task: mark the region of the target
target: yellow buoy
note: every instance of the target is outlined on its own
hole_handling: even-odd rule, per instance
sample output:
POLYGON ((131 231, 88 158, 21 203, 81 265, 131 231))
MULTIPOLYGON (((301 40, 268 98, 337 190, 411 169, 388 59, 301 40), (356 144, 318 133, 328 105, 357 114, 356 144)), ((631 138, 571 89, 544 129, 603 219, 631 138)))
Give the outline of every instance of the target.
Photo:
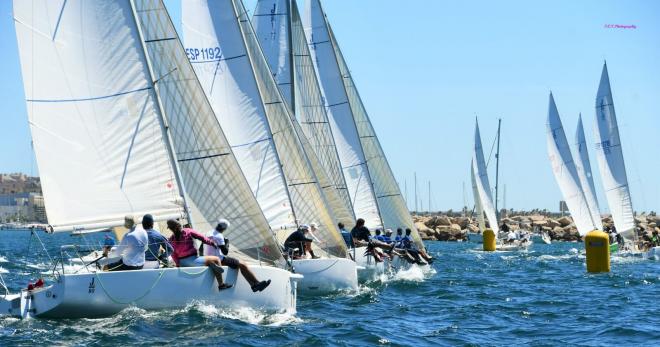
POLYGON ((597 272, 610 272, 610 255, 609 238, 608 234, 598 230, 593 230, 585 236, 584 241, 586 252, 587 271, 592 273, 597 272))
POLYGON ((491 229, 487 229, 483 231, 483 250, 486 251, 495 251, 496 249, 496 239, 494 231, 491 229))

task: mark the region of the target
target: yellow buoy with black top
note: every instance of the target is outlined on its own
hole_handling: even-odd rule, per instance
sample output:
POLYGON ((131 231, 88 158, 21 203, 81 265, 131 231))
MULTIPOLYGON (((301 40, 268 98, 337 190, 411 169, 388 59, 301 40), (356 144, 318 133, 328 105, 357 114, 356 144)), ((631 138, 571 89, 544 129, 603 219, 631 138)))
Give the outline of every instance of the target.
POLYGON ((495 251, 496 249, 496 237, 494 231, 491 229, 487 229, 483 231, 483 250, 486 251, 495 251))
POLYGON ((610 272, 610 255, 609 238, 608 234, 598 230, 593 230, 585 236, 584 241, 586 253, 587 271, 592 273, 601 272, 610 272))

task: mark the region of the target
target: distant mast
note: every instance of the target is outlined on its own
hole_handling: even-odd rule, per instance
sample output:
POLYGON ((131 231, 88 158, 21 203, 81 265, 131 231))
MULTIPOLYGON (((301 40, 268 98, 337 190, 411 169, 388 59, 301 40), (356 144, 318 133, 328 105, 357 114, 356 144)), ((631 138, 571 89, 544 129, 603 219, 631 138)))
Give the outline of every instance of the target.
POLYGON ((495 189, 495 210, 498 221, 500 218, 500 212, 498 208, 498 201, 499 179, 499 169, 500 149, 500 145, 501 123, 501 119, 498 119, 497 143, 496 158, 496 166, 495 189))

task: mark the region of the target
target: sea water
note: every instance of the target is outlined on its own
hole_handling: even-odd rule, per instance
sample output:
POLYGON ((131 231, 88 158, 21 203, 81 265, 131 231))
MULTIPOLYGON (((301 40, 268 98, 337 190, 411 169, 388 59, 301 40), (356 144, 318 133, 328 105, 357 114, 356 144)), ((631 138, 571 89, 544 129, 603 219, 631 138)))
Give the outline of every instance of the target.
MULTIPOLYGON (((583 246, 579 243, 534 244, 528 252, 483 253, 479 244, 428 242, 427 248, 437 259, 431 268, 414 267, 360 285, 359 292, 299 298, 297 314, 269 314, 250 309, 228 310, 200 302, 192 302, 184 309, 157 311, 129 308, 114 316, 101 319, 76 319, 60 320, 0 318, 0 345, 162 345, 234 345, 255 346, 288 345, 322 346, 331 345, 535 345, 541 346, 572 345, 660 345, 660 263, 631 257, 613 257, 611 274, 586 274, 583 246)), ((51 262, 39 243, 28 231, 1 231, 0 236, 0 274, 13 292, 51 271, 51 262)), ((72 243, 98 245, 102 240, 101 234, 73 237, 66 234, 48 235, 38 233, 51 257, 58 256, 60 245, 72 243)))

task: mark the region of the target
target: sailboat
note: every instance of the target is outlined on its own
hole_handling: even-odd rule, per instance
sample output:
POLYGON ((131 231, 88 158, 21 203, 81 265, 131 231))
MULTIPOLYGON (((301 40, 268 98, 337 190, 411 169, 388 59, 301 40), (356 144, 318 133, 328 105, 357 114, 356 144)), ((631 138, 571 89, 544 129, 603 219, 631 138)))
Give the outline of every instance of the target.
POLYGON ((600 218, 595 219, 586 196, 577 167, 576 163, 573 158, 570 148, 552 93, 550 93, 547 123, 547 138, 548 154, 554 175, 579 233, 582 237, 592 230, 598 230, 598 224, 600 218))
MULTIPOLYGON (((639 253, 637 233, 635 229, 634 215, 619 132, 607 67, 607 63, 604 63, 595 103, 595 118, 596 152, 602 183, 605 190, 605 194, 616 230, 623 238, 624 242, 621 246, 631 253, 639 253)), ((651 254, 657 250, 650 250, 651 254)))
MULTIPOLYGON (((471 164, 471 173, 475 205, 480 228, 483 234, 485 226, 484 214, 488 221, 490 229, 494 232, 497 242, 496 249, 502 251, 509 251, 525 249, 531 245, 532 241, 521 242, 520 240, 510 244, 502 244, 502 238, 507 236, 499 233, 499 227, 497 210, 493 202, 485 158, 483 153, 483 149, 478 122, 478 120, 475 120, 475 129, 473 153, 471 164)), ((497 162, 496 175, 496 183, 498 179, 499 163, 499 142, 501 119, 498 123, 498 128, 497 139, 498 143, 496 157, 497 162)), ((497 182, 495 192, 497 193, 497 182)))
MULTIPOLYGON (((416 229, 394 176, 358 92, 345 60, 323 10, 319 0, 310 0, 304 18, 305 33, 326 109, 331 129, 355 216, 364 219, 369 228, 410 228, 417 248, 424 251, 425 247, 416 229)), ((377 264, 364 255, 364 249, 356 249, 355 254, 357 263, 379 271, 377 264)))
POLYGON ((318 223, 319 229, 314 235, 318 240, 313 245, 315 254, 322 255, 321 259, 296 259, 292 261, 294 272, 305 275, 299 286, 302 291, 321 292, 340 290, 357 290, 357 266, 348 257, 347 248, 335 224, 336 214, 326 196, 336 192, 323 190, 320 183, 325 181, 324 171, 314 169, 318 160, 291 115, 266 62, 244 6, 240 0, 227 0, 213 1, 197 0, 182 3, 183 30, 188 56, 221 125, 256 198, 280 244, 301 224, 318 223))
POLYGON ((219 126, 189 63, 162 1, 119 0, 109 1, 70 0, 65 2, 43 1, 14 1, 14 17, 20 52, 29 119, 51 232, 90 230, 121 226, 125 215, 152 214, 157 221, 180 217, 197 229, 211 226, 220 216, 232 220, 236 226, 227 234, 239 256, 259 278, 270 278, 273 282, 264 292, 252 293, 248 284, 235 270, 225 269, 226 281, 235 285, 232 289, 218 291, 213 275, 207 267, 104 272, 93 269, 72 274, 55 266, 54 282, 41 288, 4 296, 0 301, 0 312, 19 317, 73 318, 109 316, 129 306, 150 310, 182 308, 194 300, 227 307, 237 307, 296 312, 296 281, 302 277, 277 267, 284 260, 254 197, 219 126))

